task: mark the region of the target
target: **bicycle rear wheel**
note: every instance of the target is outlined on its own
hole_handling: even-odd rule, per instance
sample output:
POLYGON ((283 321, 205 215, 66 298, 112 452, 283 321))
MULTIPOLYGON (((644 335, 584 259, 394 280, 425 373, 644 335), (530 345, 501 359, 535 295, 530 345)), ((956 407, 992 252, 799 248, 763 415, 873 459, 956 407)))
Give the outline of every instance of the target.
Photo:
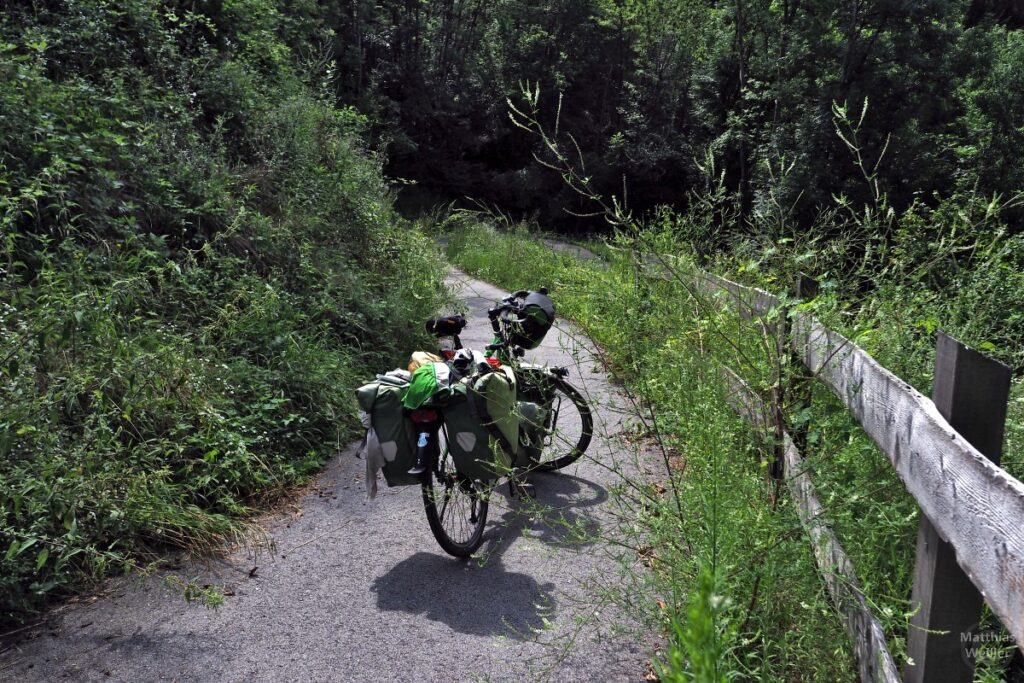
POLYGON ((544 426, 545 435, 543 448, 537 461, 530 468, 541 471, 551 471, 563 468, 577 461, 587 449, 591 441, 593 433, 593 419, 590 407, 582 395, 570 384, 560 377, 554 376, 548 376, 541 378, 535 378, 533 390, 543 397, 544 404, 550 408, 544 426))
POLYGON ((459 558, 469 557, 482 544, 489 503, 490 487, 488 483, 469 479, 457 472, 441 430, 438 435, 439 442, 435 461, 424 476, 422 491, 424 505, 430 529, 441 547, 449 554, 459 558))

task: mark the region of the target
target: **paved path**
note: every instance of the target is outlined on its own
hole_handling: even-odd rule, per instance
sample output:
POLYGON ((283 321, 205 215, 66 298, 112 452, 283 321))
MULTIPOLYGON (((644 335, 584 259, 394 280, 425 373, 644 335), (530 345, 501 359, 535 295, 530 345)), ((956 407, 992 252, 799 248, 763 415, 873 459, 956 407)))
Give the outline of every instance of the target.
POLYGON ((553 250, 563 252, 571 255, 582 261, 602 261, 601 257, 582 246, 558 240, 544 238, 541 241, 553 250))
MULTIPOLYGON (((382 488, 376 501, 365 501, 362 461, 353 458, 354 446, 335 457, 294 512, 264 520, 277 545, 277 554, 250 557, 243 551, 203 565, 200 579, 226 588, 226 603, 215 611, 188 602, 158 581, 115 580, 96 602, 67 608, 28 639, 0 654, 0 681, 88 681, 642 681, 647 649, 628 636, 615 635, 616 611, 596 599, 593 582, 614 583, 616 564, 602 546, 567 533, 565 523, 592 531, 610 525, 608 489, 617 479, 602 463, 630 460, 621 441, 605 437, 620 430, 614 410, 600 407, 616 398, 610 383, 563 327, 530 356, 542 362, 575 366, 569 380, 586 391, 596 408, 598 432, 586 458, 561 473, 532 475, 539 504, 549 510, 543 515, 527 513, 505 498, 505 485, 493 499, 485 544, 475 559, 463 563, 443 554, 428 530, 418 487, 382 488)), ((481 349, 490 339, 485 310, 504 292, 454 271, 450 280, 469 309, 471 323, 462 339, 467 346, 481 349)))

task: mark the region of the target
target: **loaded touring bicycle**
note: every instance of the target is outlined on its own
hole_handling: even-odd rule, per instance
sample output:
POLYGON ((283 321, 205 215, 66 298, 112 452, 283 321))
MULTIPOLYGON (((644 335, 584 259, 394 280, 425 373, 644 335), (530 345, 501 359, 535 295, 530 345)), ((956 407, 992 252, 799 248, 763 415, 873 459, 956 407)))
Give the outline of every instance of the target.
POLYGON ((590 408, 581 394, 565 380, 569 370, 524 362, 525 350, 537 348, 554 322, 555 310, 545 288, 535 292, 519 291, 510 294, 487 312, 496 337, 483 354, 464 348, 459 337, 467 323, 461 315, 430 319, 425 326, 438 340, 438 354, 414 354, 409 371, 393 371, 358 389, 357 395, 368 431, 363 450, 367 458, 367 482, 371 496, 375 493, 377 469, 382 470, 389 486, 420 484, 429 527, 442 548, 451 555, 468 558, 482 543, 490 493, 500 478, 508 478, 512 495, 523 492, 523 475, 529 471, 553 471, 567 466, 579 459, 590 443, 594 427, 590 408))

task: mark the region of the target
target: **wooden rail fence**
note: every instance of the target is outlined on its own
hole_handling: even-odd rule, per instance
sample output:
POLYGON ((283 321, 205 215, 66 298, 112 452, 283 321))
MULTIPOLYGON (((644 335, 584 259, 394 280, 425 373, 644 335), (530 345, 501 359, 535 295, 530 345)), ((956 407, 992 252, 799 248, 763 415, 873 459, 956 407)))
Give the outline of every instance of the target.
MULTIPOLYGON (((690 279, 696 290, 736 309, 741 319, 759 319, 766 333, 778 335, 805 369, 834 393, 888 459, 921 510, 913 602, 917 609, 908 634, 908 664, 903 674, 905 681, 972 681, 974 663, 964 655, 964 640, 979 620, 982 598, 1020 646, 1024 644, 1024 485, 998 467, 1010 382, 1010 370, 940 333, 937 351, 934 401, 920 394, 852 342, 804 312, 788 310, 782 298, 705 272, 690 279)), ((851 562, 822 516, 822 510, 793 437, 776 429, 781 474, 797 504, 799 518, 811 538, 818 567, 853 641, 862 680, 891 682, 901 680, 881 628, 861 591, 851 562)), ((755 424, 770 430, 782 407, 767 405, 780 399, 777 391, 765 402, 731 371, 728 378, 735 391, 734 407, 755 424)), ((807 290, 812 283, 804 282, 798 289, 807 290)))

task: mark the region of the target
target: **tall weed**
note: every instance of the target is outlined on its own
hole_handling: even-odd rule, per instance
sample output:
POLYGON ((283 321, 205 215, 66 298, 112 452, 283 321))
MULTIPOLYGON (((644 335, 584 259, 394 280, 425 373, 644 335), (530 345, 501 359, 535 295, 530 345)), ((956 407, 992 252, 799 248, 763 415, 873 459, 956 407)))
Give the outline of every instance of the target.
MULTIPOLYGON (((662 680, 844 680, 853 675, 852 657, 839 621, 816 573, 812 553, 792 506, 767 482, 763 435, 754 433, 729 407, 729 389, 718 367, 740 361, 760 374, 756 381, 770 382, 772 374, 761 342, 750 330, 684 285, 685 278, 652 278, 644 257, 652 239, 672 242, 671 234, 648 235, 642 240, 623 236, 607 250, 606 263, 581 263, 540 243, 523 227, 503 233, 464 216, 447 236, 449 254, 459 266, 511 289, 549 284, 561 313, 580 324, 618 377, 636 409, 637 432, 629 437, 649 440, 661 454, 661 466, 653 481, 626 474, 616 497, 624 521, 615 542, 627 548, 622 558, 625 567, 647 566, 626 583, 638 591, 623 599, 625 603, 644 606, 640 617, 667 636, 670 648, 658 657, 662 680), (742 347, 726 343, 726 338, 746 338, 742 347)), ((674 261, 674 267, 691 268, 685 259, 674 261)))

